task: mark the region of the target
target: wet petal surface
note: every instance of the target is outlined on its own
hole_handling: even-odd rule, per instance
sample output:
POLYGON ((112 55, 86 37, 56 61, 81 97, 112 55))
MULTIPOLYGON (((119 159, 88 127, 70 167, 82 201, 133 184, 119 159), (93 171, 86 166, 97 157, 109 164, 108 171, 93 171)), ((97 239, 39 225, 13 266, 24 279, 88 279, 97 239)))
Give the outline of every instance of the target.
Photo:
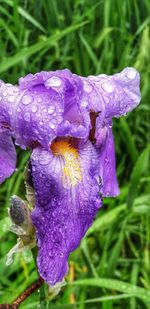
POLYGON ((105 142, 100 149, 98 148, 97 150, 99 158, 99 175, 101 179, 101 190, 100 188, 101 194, 105 197, 113 197, 118 195, 119 193, 119 189, 116 174, 116 168, 115 151, 114 140, 112 130, 112 128, 107 128, 107 136, 105 142))
POLYGON ((89 82, 91 82, 96 88, 100 95, 102 100, 105 107, 105 117, 107 118, 118 117, 125 114, 130 111, 138 105, 140 101, 140 90, 139 86, 140 78, 139 73, 133 68, 128 67, 119 73, 110 76, 102 74, 97 76, 90 76, 87 78, 89 82))
POLYGON ((0 163, 1 161, 0 168, 0 183, 1 183, 7 178, 15 171, 16 165, 16 153, 15 148, 13 144, 12 139, 9 132, 5 132, 0 131, 0 163))
POLYGON ((64 162, 61 156, 56 156, 41 149, 34 150, 32 156, 32 172, 36 194, 36 207, 32 214, 32 219, 35 226, 36 227, 39 251, 37 262, 38 262, 38 268, 41 275, 48 283, 53 285, 57 282, 62 280, 67 271, 67 260, 70 253, 76 249, 85 233, 91 224, 101 203, 99 195, 99 186, 96 180, 97 164, 97 155, 93 147, 90 142, 80 146, 78 152, 81 166, 82 178, 77 183, 70 186, 65 186, 62 180, 64 171, 64 162))

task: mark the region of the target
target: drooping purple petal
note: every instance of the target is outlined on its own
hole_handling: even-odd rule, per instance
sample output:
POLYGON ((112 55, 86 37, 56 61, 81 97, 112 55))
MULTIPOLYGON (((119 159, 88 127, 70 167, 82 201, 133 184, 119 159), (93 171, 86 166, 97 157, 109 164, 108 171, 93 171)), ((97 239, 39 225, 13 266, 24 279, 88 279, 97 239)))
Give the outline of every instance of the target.
POLYGON ((119 193, 119 189, 116 174, 116 168, 115 151, 114 140, 113 136, 112 129, 111 127, 106 127, 102 130, 105 130, 107 136, 104 143, 102 145, 100 149, 98 146, 97 150, 99 159, 99 175, 101 178, 101 190, 100 188, 101 194, 105 197, 113 197, 118 195, 119 193))
POLYGON ((16 153, 15 148, 13 144, 12 139, 9 132, 3 132, 1 129, 0 132, 0 183, 2 183, 6 178, 10 177, 13 172, 15 171, 16 165, 16 153))
POLYGON ((91 224, 101 203, 99 195, 99 186, 95 178, 97 170, 97 154, 90 142, 80 146, 79 152, 82 174, 82 181, 77 184, 76 186, 64 187, 62 180, 64 163, 60 157, 56 157, 51 153, 49 153, 39 148, 34 150, 31 158, 32 164, 32 172, 36 196, 36 207, 32 214, 32 219, 36 228, 39 251, 37 261, 38 267, 40 274, 48 283, 53 285, 57 282, 61 281, 67 272, 67 261, 69 254, 79 246, 81 239, 84 235, 91 224))

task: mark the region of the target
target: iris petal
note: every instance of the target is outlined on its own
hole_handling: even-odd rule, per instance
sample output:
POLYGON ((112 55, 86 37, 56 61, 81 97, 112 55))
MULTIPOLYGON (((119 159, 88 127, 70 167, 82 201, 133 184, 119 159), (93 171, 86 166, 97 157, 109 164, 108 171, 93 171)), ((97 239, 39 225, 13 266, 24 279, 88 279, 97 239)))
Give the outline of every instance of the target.
POLYGON ((109 197, 107 196, 113 197, 118 195, 119 193, 119 189, 116 174, 116 168, 115 151, 114 140, 112 130, 112 128, 107 128, 107 136, 105 142, 99 150, 99 148, 97 149, 99 158, 99 174, 101 178, 102 183, 101 184, 101 194, 105 197, 109 197))
MULTIPOLYGON (((130 111, 138 105, 140 101, 140 87, 139 89, 140 78, 139 73, 133 68, 128 67, 119 73, 110 76, 103 74, 96 76, 89 76, 87 79, 97 90, 99 93, 99 104, 97 104, 97 108, 101 109, 102 100, 105 107, 105 117, 107 118, 118 117, 125 114, 130 111)), ((92 92, 89 94, 92 95, 92 92)))
POLYGON ((62 178, 64 163, 61 157, 54 156, 52 153, 44 151, 40 148, 34 150, 32 156, 32 173, 36 195, 36 207, 32 214, 32 219, 36 228, 39 250, 37 261, 40 274, 48 283, 53 285, 57 282, 62 280, 67 271, 67 258, 72 251, 76 249, 87 230, 92 223, 98 209, 101 205, 101 201, 98 193, 99 191, 99 186, 96 180, 97 166, 97 155, 95 150, 91 143, 87 142, 86 144, 80 144, 78 152, 81 166, 82 176, 82 181, 77 182, 76 186, 64 187, 62 180, 62 178))
POLYGON ((7 178, 15 171, 16 165, 16 153, 15 148, 13 144, 12 139, 9 132, 5 132, 0 131, 0 183, 1 183, 7 178))

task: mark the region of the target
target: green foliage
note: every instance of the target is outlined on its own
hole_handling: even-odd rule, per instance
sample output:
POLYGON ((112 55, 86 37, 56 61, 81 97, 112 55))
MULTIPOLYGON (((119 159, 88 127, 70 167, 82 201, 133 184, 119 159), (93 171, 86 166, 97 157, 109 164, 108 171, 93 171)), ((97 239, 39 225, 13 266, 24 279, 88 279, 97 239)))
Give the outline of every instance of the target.
MULTIPOLYGON (((47 299, 43 308, 54 308, 105 309, 120 308, 139 309, 150 308, 150 186, 149 159, 150 147, 148 143, 150 139, 150 107, 149 103, 150 93, 150 0, 139 1, 135 0, 122 1, 118 0, 74 0, 44 0, 38 1, 0 0, 0 45, 1 49, 0 58, 0 68, 1 78, 12 83, 16 83, 19 77, 42 70, 53 70, 67 67, 77 74, 85 75, 105 73, 112 74, 122 69, 126 66, 135 66, 141 73, 141 83, 142 101, 139 107, 125 118, 114 120, 114 130, 117 160, 117 171, 121 192, 120 197, 113 199, 104 199, 104 205, 80 247, 69 258, 75 274, 74 282, 70 282, 71 278, 70 273, 67 278, 67 284, 57 298, 51 302, 47 299), (76 305, 70 304, 74 298, 76 305)), ((7 253, 16 241, 16 236, 9 232, 9 221, 7 217, 7 211, 10 195, 17 194, 24 199, 23 170, 29 154, 18 149, 18 171, 0 187, 0 303, 10 303, 31 283, 38 277, 31 253, 17 254, 12 265, 6 267, 5 262, 7 253)), ((38 290, 19 307, 24 309, 37 308, 39 301, 39 295, 38 290)))

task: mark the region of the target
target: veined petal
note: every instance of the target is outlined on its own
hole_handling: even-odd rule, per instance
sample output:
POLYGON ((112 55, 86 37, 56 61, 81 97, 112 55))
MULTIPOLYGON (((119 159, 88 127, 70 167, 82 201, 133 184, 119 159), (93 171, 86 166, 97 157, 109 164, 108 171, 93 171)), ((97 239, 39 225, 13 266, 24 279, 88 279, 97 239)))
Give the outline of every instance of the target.
POLYGON ((83 91, 83 83, 81 78, 67 70, 65 70, 46 72, 40 72, 34 75, 30 74, 19 80, 20 95, 18 101, 19 101, 16 116, 17 121, 15 131, 17 143, 32 147, 38 141, 41 146, 48 149, 50 142, 57 136, 67 136, 69 135, 78 138, 87 138, 89 133, 90 123, 89 111, 84 107, 82 107, 80 103, 83 91))
POLYGON ((139 89, 140 78, 139 73, 133 68, 128 67, 119 73, 110 76, 103 74, 96 76, 90 76, 86 79, 90 82, 96 87, 100 95, 99 98, 100 102, 102 99, 105 106, 105 117, 107 118, 118 117, 125 114, 135 108, 139 104, 140 100, 140 87, 139 89))
POLYGON ((115 150, 112 128, 107 127, 107 136, 104 143, 101 148, 98 148, 97 150, 99 158, 99 175, 101 178, 101 190, 100 188, 101 194, 105 197, 113 197, 119 194, 119 189, 116 174, 116 169, 115 150))
POLYGON ((7 178, 15 171, 16 165, 16 153, 15 148, 13 144, 12 139, 9 132, 4 132, 0 131, 0 183, 1 183, 7 178))
POLYGON ((8 126, 10 127, 12 118, 14 118, 15 110, 16 108, 19 91, 19 87, 6 83, 0 80, 0 128, 1 126, 1 125, 8 126))
POLYGON ((18 107, 16 111, 16 119, 15 132, 16 140, 18 144, 28 146, 34 149, 38 142, 44 148, 48 149, 50 141, 56 136, 57 128, 63 119, 63 113, 64 109, 63 104, 63 100, 61 95, 52 89, 47 89, 44 84, 41 84, 28 88, 21 92, 19 99, 18 107))
POLYGON ((82 238, 91 224, 95 216, 98 209, 101 205, 101 201, 99 195, 99 186, 96 180, 97 162, 97 155, 95 150, 91 143, 89 142, 85 144, 80 144, 78 151, 79 167, 81 169, 82 179, 75 173, 68 176, 72 181, 72 177, 77 177, 77 181, 69 186, 65 186, 63 180, 64 169, 65 165, 63 154, 57 156, 53 148, 53 153, 45 151, 40 148, 34 150, 31 158, 32 166, 32 173, 36 195, 36 206, 32 214, 32 219, 36 229, 39 251, 37 261, 38 267, 40 274, 49 284, 53 285, 63 279, 67 271, 67 260, 70 253, 77 248, 82 238))

